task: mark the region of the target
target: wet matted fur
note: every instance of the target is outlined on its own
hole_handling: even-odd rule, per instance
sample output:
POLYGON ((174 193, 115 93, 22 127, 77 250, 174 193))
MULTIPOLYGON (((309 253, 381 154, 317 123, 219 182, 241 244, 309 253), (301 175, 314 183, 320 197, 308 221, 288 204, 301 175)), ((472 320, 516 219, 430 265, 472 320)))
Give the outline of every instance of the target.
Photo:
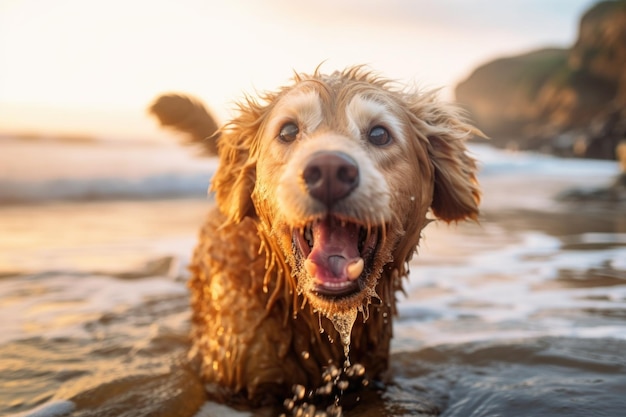
POLYGON ((479 197, 475 162, 466 152, 465 141, 478 132, 461 118, 456 108, 437 99, 435 93, 407 90, 358 66, 324 76, 318 69, 312 74, 296 74, 291 84, 256 99, 249 97, 239 104, 237 116, 205 143, 210 151, 216 139, 220 165, 210 185, 217 201, 201 231, 191 266, 192 276, 190 280, 194 354, 200 358, 202 375, 213 395, 242 398, 256 403, 288 396, 292 385, 319 386, 323 368, 332 363, 340 367, 344 360, 344 347, 333 323, 350 312, 359 312, 350 334, 350 360, 364 365, 368 378, 381 378, 387 369, 393 317, 396 312, 396 297, 425 226, 430 222, 429 213, 446 222, 477 218, 479 197))

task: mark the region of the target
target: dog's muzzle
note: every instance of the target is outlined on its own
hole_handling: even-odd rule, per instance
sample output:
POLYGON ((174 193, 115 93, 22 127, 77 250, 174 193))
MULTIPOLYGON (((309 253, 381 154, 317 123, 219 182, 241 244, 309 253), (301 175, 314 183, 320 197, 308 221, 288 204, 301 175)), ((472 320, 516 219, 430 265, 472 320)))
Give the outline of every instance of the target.
POLYGON ((363 288, 364 282, 376 250, 379 236, 379 227, 361 219, 353 218, 342 213, 340 206, 358 188, 360 180, 359 166, 351 156, 343 152, 335 151, 320 151, 311 155, 301 174, 301 179, 309 195, 324 206, 319 216, 294 232, 294 238, 305 273, 314 280, 311 290, 317 297, 332 298, 344 298, 360 292, 363 288))

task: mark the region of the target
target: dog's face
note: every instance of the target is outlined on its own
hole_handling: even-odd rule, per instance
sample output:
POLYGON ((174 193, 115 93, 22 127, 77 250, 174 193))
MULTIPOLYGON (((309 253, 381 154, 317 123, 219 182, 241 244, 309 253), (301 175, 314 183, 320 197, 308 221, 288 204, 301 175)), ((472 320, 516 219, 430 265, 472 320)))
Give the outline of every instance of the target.
POLYGON ((448 107, 438 104, 431 95, 419 96, 390 89, 389 84, 357 69, 330 75, 297 76, 295 84, 266 97, 266 106, 250 102, 220 140, 221 167, 214 182, 218 203, 234 222, 245 215, 258 217, 261 232, 281 251, 291 271, 297 292, 303 294, 314 308, 329 316, 367 305, 376 292, 378 282, 384 269, 404 271, 405 265, 418 243, 421 230, 428 222, 426 215, 431 206, 436 216, 448 221, 477 216, 478 191, 475 184, 475 162, 466 156, 463 140, 473 132, 471 127, 462 123, 448 107))

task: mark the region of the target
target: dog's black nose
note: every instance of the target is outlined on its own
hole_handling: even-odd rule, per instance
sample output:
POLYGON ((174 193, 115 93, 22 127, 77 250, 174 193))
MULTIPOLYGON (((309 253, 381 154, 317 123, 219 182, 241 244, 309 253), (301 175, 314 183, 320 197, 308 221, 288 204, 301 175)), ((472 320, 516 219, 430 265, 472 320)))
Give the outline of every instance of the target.
POLYGON ((333 151, 323 151, 313 154, 303 171, 302 177, 309 193, 312 197, 323 203, 328 207, 332 206, 336 202, 348 196, 359 185, 359 170, 356 161, 351 157, 343 152, 333 151))

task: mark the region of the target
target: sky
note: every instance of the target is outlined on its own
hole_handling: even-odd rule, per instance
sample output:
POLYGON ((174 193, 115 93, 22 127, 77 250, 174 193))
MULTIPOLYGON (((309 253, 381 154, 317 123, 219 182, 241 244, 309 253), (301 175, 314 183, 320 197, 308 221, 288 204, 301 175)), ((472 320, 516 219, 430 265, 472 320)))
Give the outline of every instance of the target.
POLYGON ((274 89, 289 82, 293 72, 312 72, 321 62, 323 70, 329 72, 356 64, 365 64, 385 77, 428 88, 441 88, 442 99, 452 100, 454 86, 468 76, 477 66, 497 57, 512 55, 541 47, 569 47, 575 40, 580 16, 595 0, 292 0, 230 0, 226 1, 192 0, 0 0, 0 132, 48 132, 122 138, 161 137, 162 133, 144 111, 151 101, 163 92, 182 92, 192 94, 204 101, 223 123, 231 116, 235 102, 248 93, 274 89))

